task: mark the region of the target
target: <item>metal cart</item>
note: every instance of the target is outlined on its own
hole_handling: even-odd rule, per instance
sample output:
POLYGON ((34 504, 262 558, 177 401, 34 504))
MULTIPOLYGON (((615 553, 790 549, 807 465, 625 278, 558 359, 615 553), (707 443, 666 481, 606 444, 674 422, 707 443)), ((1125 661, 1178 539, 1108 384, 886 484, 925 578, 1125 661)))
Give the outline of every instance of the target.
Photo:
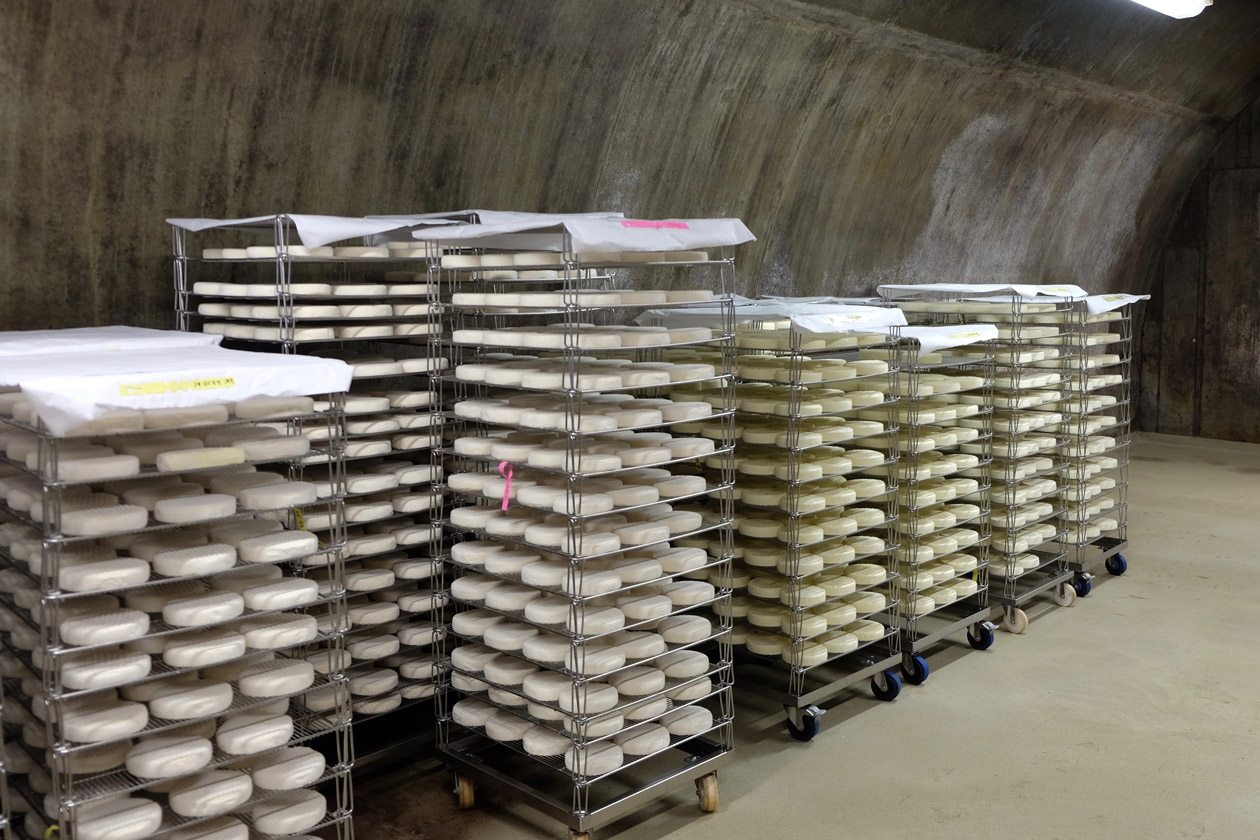
MULTIPOLYGON (((138 713, 159 683, 198 673, 231 685, 247 666, 275 657, 300 661, 324 648, 339 652, 346 612, 342 554, 345 531, 335 526, 315 552, 288 559, 251 563, 234 557, 232 566, 177 576, 152 573, 146 581, 113 584, 106 592, 68 584, 64 572, 123 547, 142 557, 142 543, 205 545, 209 529, 260 519, 296 531, 302 515, 342 520, 344 486, 338 478, 345 431, 342 395, 321 397, 326 406, 314 414, 270 419, 291 434, 305 424, 322 424, 327 434, 312 452, 334 467, 331 491, 317 504, 260 511, 242 505, 230 515, 193 522, 164 522, 151 515, 144 526, 116 532, 72 524, 71 514, 92 491, 121 495, 169 484, 171 479, 206 485, 234 467, 160 471, 145 464, 137 474, 124 471, 115 479, 69 480, 59 467, 63 459, 87 444, 123 447, 149 432, 54 437, 42 425, 0 417, 0 434, 6 438, 5 500, 0 509, 0 565, 7 584, 0 589, 6 621, 0 665, 12 714, 5 714, 6 744, 22 751, 26 778, 11 780, 14 791, 25 799, 33 816, 27 826, 56 825, 60 837, 79 837, 78 818, 90 807, 123 794, 166 802, 155 790, 203 772, 274 754, 278 746, 293 746, 330 733, 337 742, 336 756, 310 784, 328 791, 328 810, 313 830, 327 829, 343 840, 351 839, 348 738, 349 708, 344 676, 332 659, 308 687, 279 696, 256 696, 234 684, 230 706, 175 720, 138 713), (118 653, 144 675, 99 674, 90 679, 75 671, 85 655, 116 650, 120 637, 66 638, 64 622, 128 601, 136 611, 190 593, 211 577, 226 588, 246 581, 279 578, 261 573, 268 568, 282 568, 289 577, 314 577, 321 585, 316 595, 299 605, 247 608, 241 614, 192 629, 153 616, 144 630, 127 638, 128 650, 118 653), (284 742, 242 754, 214 746, 203 765, 160 780, 131 774, 116 753, 137 738, 213 730, 217 717, 263 710, 292 717, 292 733, 284 742), (243 619, 260 621, 303 614, 315 619, 314 638, 268 650, 257 649, 191 665, 164 655, 171 640, 233 628, 243 619), (67 727, 75 712, 115 704, 140 718, 91 740, 67 727), (316 707, 307 704, 315 695, 325 700, 316 707)), ((154 839, 216 816, 177 815, 167 807, 154 839)), ((251 808, 286 794, 260 788, 238 805, 240 820, 252 825, 251 808)), ((259 421, 235 421, 180 428, 180 432, 213 434, 258 425, 259 421)), ((302 477, 302 462, 253 461, 295 479, 302 477)))
POLYGON ((878 536, 897 520, 897 452, 896 340, 883 330, 862 329, 857 309, 849 310, 855 325, 824 334, 805 330, 785 318, 753 320, 737 327, 739 426, 736 508, 745 516, 736 543, 736 564, 759 578, 732 602, 741 631, 736 659, 737 687, 783 703, 789 735, 807 742, 819 733, 824 704, 867 680, 875 697, 889 702, 899 695, 902 683, 894 668, 901 661, 895 565, 896 539, 878 536), (764 522, 779 523, 776 535, 762 534, 764 522), (844 574, 854 568, 862 571, 860 582, 844 574), (844 515, 856 507, 862 522, 844 515))
MULTIPOLYGON (((225 223, 196 234, 172 224, 177 323, 180 329, 221 334, 229 347, 341 358, 354 365, 355 373, 347 403, 346 445, 347 571, 394 568, 396 582, 385 590, 351 591, 351 605, 390 598, 400 605, 399 617, 385 624, 349 628, 345 639, 350 679, 384 667, 426 676, 401 678, 386 696, 354 696, 354 723, 389 715, 398 723, 390 740, 371 739, 373 749, 356 750, 360 767, 377 760, 375 753, 422 752, 434 747, 437 727, 429 714, 442 662, 428 661, 443 630, 444 595, 439 542, 445 498, 442 467, 435 452, 441 441, 442 397, 438 376, 448 367, 436 340, 440 311, 433 247, 411 238, 409 228, 372 236, 352 246, 354 255, 374 247, 385 256, 345 256, 346 248, 300 248, 297 226, 291 215, 279 214, 268 220, 225 223), (397 648, 368 644, 369 640, 402 635, 397 648)), ((322 534, 331 525, 323 521, 308 523, 322 534)), ((329 471, 319 466, 315 479, 327 480, 329 471)))
POLYGON ((1063 405, 1065 443, 1060 497, 1065 510, 1065 548, 1077 595, 1089 595, 1095 571, 1102 565, 1113 576, 1127 572, 1127 492, 1132 410, 1132 352, 1133 306, 1140 298, 1128 295, 1098 295, 1076 302, 1071 311, 1063 315, 1064 343, 1073 349, 1073 364, 1064 368, 1063 405))
POLYGON ((627 644, 663 622, 702 618, 706 609, 729 601, 729 589, 717 585, 700 603, 671 603, 666 616, 628 617, 618 630, 587 631, 586 617, 607 604, 691 577, 724 580, 730 573, 733 393, 732 361, 734 264, 731 248, 671 263, 649 253, 634 262, 575 254, 569 234, 550 229, 554 250, 535 264, 506 250, 480 247, 476 239, 442 243, 441 288, 451 309, 450 330, 443 335, 456 366, 446 380, 454 399, 448 419, 448 481, 457 498, 449 519, 452 623, 446 642, 452 669, 439 694, 439 751, 453 771, 459 807, 472 808, 477 786, 496 790, 564 823, 577 839, 683 787, 694 786, 705 813, 718 808, 717 775, 733 748, 730 618, 708 623, 702 637, 662 642, 659 649, 600 659, 613 645, 627 644), (616 326, 648 306, 688 308, 693 303, 668 301, 664 291, 627 299, 598 293, 618 289, 619 274, 663 276, 665 287, 717 288, 714 304, 725 310, 721 327, 687 347, 720 349, 723 362, 711 372, 687 382, 650 377, 609 387, 594 373, 604 361, 653 363, 664 358, 665 347, 649 339, 638 349, 601 349, 583 324, 616 326), (628 395, 648 400, 702 382, 715 383, 719 397, 704 424, 711 446, 705 454, 668 455, 633 466, 600 463, 587 457, 630 435, 676 436, 683 422, 659 417, 605 431, 588 431, 583 406, 628 395), (594 548, 591 535, 618 516, 633 524, 679 512, 699 513, 693 503, 707 497, 720 499, 718 514, 697 515, 698 524, 670 524, 669 546, 716 545, 715 553, 694 553, 687 565, 663 569, 596 586, 600 570, 626 569, 608 540, 594 548), (506 622, 560 646, 544 658, 500 642, 498 664, 560 679, 554 696, 481 670, 472 656, 493 638, 472 619, 506 622), (685 476, 699 457, 724 462, 717 477, 676 496, 596 507, 592 496, 627 489, 636 473, 648 485, 661 484, 659 470, 685 476), (601 690, 687 651, 705 653, 703 670, 671 677, 645 694, 617 693, 611 704, 593 699, 601 690), (666 746, 621 755, 620 766, 596 768, 597 756, 698 708, 701 728, 669 733, 666 746), (560 414, 558 421, 524 427, 511 411, 479 417, 481 406, 540 396, 560 414), (465 587, 502 584, 541 593, 523 609, 507 609, 465 587), (490 450, 506 434, 516 434, 506 442, 546 441, 561 457, 531 463, 525 451, 490 450), (543 330, 553 337, 551 350, 523 352, 511 329, 543 330), (546 583, 507 559, 551 558, 558 563, 546 583), (551 543, 533 542, 510 518, 556 526, 551 543), (541 359, 556 376, 525 383, 509 371, 541 359), (542 620, 530 607, 543 602, 562 605, 566 618, 542 620), (467 551, 486 545, 502 551, 504 564, 478 560, 467 551), (527 734, 495 732, 495 719, 530 727, 527 734), (546 503, 525 492, 530 486, 550 488, 546 503), (524 740, 536 737, 550 747, 527 749, 524 740), (489 719, 468 717, 478 709, 489 719))

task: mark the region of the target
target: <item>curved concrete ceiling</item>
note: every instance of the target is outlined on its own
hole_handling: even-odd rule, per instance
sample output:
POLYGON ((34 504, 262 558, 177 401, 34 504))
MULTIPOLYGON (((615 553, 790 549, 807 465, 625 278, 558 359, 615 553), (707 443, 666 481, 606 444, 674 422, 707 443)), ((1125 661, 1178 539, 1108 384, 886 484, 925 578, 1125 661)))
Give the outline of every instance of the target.
POLYGON ((564 211, 615 208, 639 216, 740 215, 761 238, 741 251, 742 292, 863 294, 882 281, 969 280, 1075 281, 1091 288, 1140 288, 1182 194, 1219 137, 1220 126, 1256 93, 1260 74, 1260 3, 1223 0, 1193 21, 1173 21, 1126 0, 460 0, 310 0, 301 4, 246 0, 193 4, 140 0, 93 3, 14 0, 0 7, 0 166, 12 176, 0 202, 1 327, 113 322, 168 325, 168 215, 235 216, 282 210, 351 214, 485 207, 564 211))

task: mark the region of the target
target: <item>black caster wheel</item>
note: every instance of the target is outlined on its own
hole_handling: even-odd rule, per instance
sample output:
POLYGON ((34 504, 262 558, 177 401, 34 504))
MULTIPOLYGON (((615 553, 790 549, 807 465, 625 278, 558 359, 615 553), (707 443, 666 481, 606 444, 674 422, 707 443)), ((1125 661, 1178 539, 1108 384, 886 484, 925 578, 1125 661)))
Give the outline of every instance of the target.
POLYGON ((1088 596, 1092 590, 1092 582, 1090 576, 1079 573, 1072 580, 1072 585, 1076 592, 1078 597, 1082 598, 1088 596))
POLYGON ((1105 560, 1105 568, 1112 576, 1119 576, 1124 574, 1127 570, 1127 559, 1121 554, 1117 554, 1110 557, 1105 560))
POLYGON ((807 743, 813 740, 815 735, 822 729, 822 724, 818 720, 818 716, 809 712, 801 712, 801 725, 797 727, 790 716, 786 721, 788 734, 792 736, 795 740, 807 743))
POLYGON ((899 676, 892 670, 886 670, 871 679, 871 690, 876 699, 883 701, 892 701, 898 697, 902 689, 902 682, 899 676))
POLYGON ((925 658, 916 654, 904 660, 901 667, 905 680, 913 685, 921 685, 927 680, 930 674, 930 669, 925 658))
POLYGON ((968 642, 973 649, 982 651, 987 650, 993 645, 996 637, 993 628, 983 622, 972 626, 968 631, 967 636, 968 642))

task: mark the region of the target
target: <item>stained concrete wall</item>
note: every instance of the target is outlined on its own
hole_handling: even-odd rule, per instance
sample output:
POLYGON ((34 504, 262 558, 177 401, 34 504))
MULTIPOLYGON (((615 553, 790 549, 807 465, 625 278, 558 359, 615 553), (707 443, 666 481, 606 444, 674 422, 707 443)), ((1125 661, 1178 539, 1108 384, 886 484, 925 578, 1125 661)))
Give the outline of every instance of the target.
POLYGON ((1255 94, 1260 66, 1260 3, 1222 2, 1197 19, 1179 23, 1122 0, 511 0, 3 0, 0 20, 0 329, 117 322, 169 325, 166 215, 238 216, 281 210, 349 214, 485 207, 565 211, 608 207, 641 216, 736 215, 761 236, 743 251, 742 292, 858 293, 886 280, 1074 281, 1093 289, 1143 288, 1175 209, 1226 122, 1255 94))
POLYGON ((1139 419, 1142 429, 1260 443, 1260 99, 1246 109, 1228 129, 1207 167, 1195 179, 1159 259, 1152 287, 1154 298, 1148 308, 1141 338, 1142 382, 1139 419))

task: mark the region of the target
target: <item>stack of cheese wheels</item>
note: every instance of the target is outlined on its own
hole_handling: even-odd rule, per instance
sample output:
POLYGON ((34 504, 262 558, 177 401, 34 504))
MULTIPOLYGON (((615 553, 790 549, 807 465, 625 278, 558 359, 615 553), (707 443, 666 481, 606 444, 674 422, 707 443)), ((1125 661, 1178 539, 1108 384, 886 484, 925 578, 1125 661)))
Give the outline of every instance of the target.
MULTIPOLYGON (((1122 361, 1109 337, 1089 326, 1082 304, 1049 304, 1019 300, 972 316, 974 321, 995 323, 998 331, 993 397, 992 538, 990 543, 991 599, 1004 606, 1017 627, 1021 605, 1049 581, 1067 581, 1070 562, 1075 561, 1074 540, 1092 538, 1076 527, 1101 514, 1084 506, 1104 490, 1087 486, 1087 470, 1075 470, 1088 455, 1090 435, 1107 429, 1118 417, 1105 418, 1104 404, 1073 400, 1073 394, 1094 393, 1094 364, 1117 365, 1122 361), (1090 345, 1090 335, 1100 336, 1099 344, 1090 345)), ((948 585, 962 598, 974 583, 973 573, 961 572, 948 585)), ((983 429, 978 416, 967 421, 973 428, 983 429)), ((975 551, 960 544, 962 554, 975 551)))
MULTIPOLYGON (((717 641, 729 624, 713 607, 730 601, 729 589, 705 579, 715 569, 729 573, 729 559, 708 554, 708 544, 729 531, 730 523, 707 501, 732 492, 705 469, 705 461, 733 448, 729 412, 720 401, 671 393, 674 387, 701 391, 726 381, 722 357, 663 357, 663 348, 730 351, 714 327, 633 326, 625 310, 715 303, 712 291, 672 288, 667 291, 604 290, 600 275, 582 275, 582 288, 557 287, 563 272, 559 253, 445 253, 441 263, 450 273, 454 375, 464 396, 450 407, 456 423, 446 483, 457 500, 450 509, 450 598, 453 609, 448 635, 452 723, 539 759, 541 773, 562 771, 583 783, 613 773, 641 758, 668 751, 682 737, 723 737, 721 693, 728 691, 717 641)), ((707 261, 707 255, 621 252, 586 256, 585 264, 707 261)))
MULTIPOLYGON (((895 478, 887 473, 889 447, 896 443, 895 389, 889 381, 900 357, 887 335, 868 330, 817 334, 792 329, 787 317, 738 331, 737 433, 741 442, 736 467, 735 574, 710 573, 707 583, 734 588, 740 595, 721 608, 737 625, 734 640, 752 653, 775 661, 784 671, 782 689, 797 684, 793 674, 856 652, 895 663, 891 647, 870 648, 887 636, 884 632, 860 642, 850 634, 831 640, 840 626, 862 616, 883 617, 888 625, 895 625, 896 577, 891 548, 898 540, 885 538, 895 478)), ((674 398, 719 402, 720 392, 684 384, 673 392, 674 398)), ((715 556, 724 548, 712 540, 704 549, 715 556)))
MULTIPOLYGON (((200 821, 171 836, 239 838, 249 833, 237 813, 248 808, 256 830, 290 834, 317 826, 333 808, 311 787, 329 778, 331 761, 298 743, 312 732, 347 727, 351 704, 326 695, 341 686, 342 661, 308 662, 310 646, 338 654, 345 620, 344 595, 326 582, 348 580, 322 532, 302 526, 304 519, 339 527, 342 488, 326 493, 303 476, 300 461, 313 455, 313 442, 290 431, 291 425, 317 421, 339 438, 341 418, 325 398, 254 396, 229 404, 122 411, 89 424, 83 435, 42 439, 14 414, 22 402, 0 392, 0 447, 17 466, 0 469, 0 543, 0 584, 11 603, 0 631, 23 658, 5 655, 0 670, 13 687, 5 691, 6 771, 31 793, 27 825, 56 826, 79 838, 142 838, 189 819, 200 821), (56 474, 40 469, 56 453, 56 474), (43 480, 60 482, 56 493, 43 480)), ((323 451, 328 475, 342 474, 339 451, 323 451)))
MULTIPOLYGON (((1059 376, 1032 365, 1059 354, 1057 347, 1036 343, 1056 337, 1057 329, 1035 325, 1032 319, 1053 312, 1057 305, 1020 298, 985 300, 942 291, 943 299, 899 302, 909 321, 988 326, 957 330, 959 336, 997 334, 995 339, 940 349, 932 362, 911 348, 904 371, 911 395, 902 397, 914 407, 903 411, 902 433, 907 451, 900 468, 903 549, 897 569, 902 575, 908 648, 917 655, 920 639, 943 620, 956 621, 965 628, 988 618, 988 603, 1018 594, 999 580, 995 570, 1007 568, 1007 540, 996 530, 988 548, 983 544, 986 523, 1004 535, 1010 532, 1009 549, 1017 548, 1036 508, 1022 507, 1036 495, 1055 490, 1040 484, 1035 473, 1054 469, 1054 461, 1043 454, 1058 446, 1053 430, 1062 418, 1054 416, 1059 376)), ((1022 570, 1013 564, 1011 582, 1022 570)))
MULTIPOLYGON (((438 287, 430 282, 425 264, 358 265, 375 260, 426 260, 440 256, 428 246, 400 236, 397 241, 372 245, 342 244, 328 251, 299 248, 290 286, 295 305, 283 306, 276 287, 250 286, 249 312, 254 340, 271 341, 298 352, 337 356, 354 367, 354 379, 344 402, 347 469, 343 474, 315 450, 327 448, 333 430, 325 423, 304 423, 300 433, 313 452, 306 458, 316 497, 323 500, 344 492, 347 530, 345 587, 352 603, 344 640, 311 654, 322 662, 345 658, 355 721, 430 701, 441 668, 440 591, 440 562, 434 559, 445 502, 442 467, 434 449, 441 443, 443 418, 438 377, 448 371, 448 362, 439 352, 438 287), (340 281, 314 283, 296 277, 313 263, 329 259, 346 264, 340 281), (344 343, 344 350, 329 350, 328 338, 344 343)), ((207 329, 226 329, 229 342, 244 310, 230 305, 224 322, 221 297, 234 291, 206 287, 207 329)), ((306 525, 324 542, 336 535, 339 524, 332 519, 306 516, 306 525)), ((324 574, 325 587, 334 586, 334 575, 324 574)))

